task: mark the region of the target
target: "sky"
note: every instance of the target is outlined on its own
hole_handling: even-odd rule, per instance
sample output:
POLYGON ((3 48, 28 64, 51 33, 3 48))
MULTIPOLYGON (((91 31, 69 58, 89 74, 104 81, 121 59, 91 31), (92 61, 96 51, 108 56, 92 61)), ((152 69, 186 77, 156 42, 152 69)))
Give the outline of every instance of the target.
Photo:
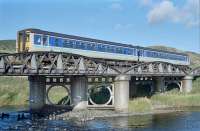
POLYGON ((44 30, 72 35, 76 35, 86 37, 122 43, 142 46, 163 45, 187 51, 192 51, 200 53, 200 0, 0 0, 0 40, 11 39, 16 39, 16 35, 17 31, 27 28, 38 28, 44 30))

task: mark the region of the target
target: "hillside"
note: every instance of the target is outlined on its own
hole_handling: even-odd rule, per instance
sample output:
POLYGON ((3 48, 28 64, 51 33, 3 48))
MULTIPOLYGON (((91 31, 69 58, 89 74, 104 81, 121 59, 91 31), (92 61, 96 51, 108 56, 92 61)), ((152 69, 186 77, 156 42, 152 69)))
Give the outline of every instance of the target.
MULTIPOLYGON (((163 46, 150 46, 149 48, 157 49, 161 50, 170 51, 174 52, 185 53, 189 55, 191 59, 191 67, 194 68, 198 66, 200 66, 200 54, 193 52, 186 51, 186 52, 179 50, 175 48, 163 46)), ((0 53, 11 53, 15 52, 15 47, 16 41, 14 40, 0 40, 0 53)))
POLYGON ((16 44, 16 40, 0 40, 0 53, 11 53, 15 52, 16 44))

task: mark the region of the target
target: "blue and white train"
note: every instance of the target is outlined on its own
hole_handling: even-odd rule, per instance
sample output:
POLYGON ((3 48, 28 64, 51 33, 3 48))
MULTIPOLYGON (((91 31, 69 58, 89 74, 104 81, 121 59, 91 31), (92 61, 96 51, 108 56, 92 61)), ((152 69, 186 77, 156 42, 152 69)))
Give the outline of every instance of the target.
POLYGON ((189 65, 190 63, 190 59, 188 55, 180 53, 176 53, 172 52, 156 50, 153 49, 136 46, 125 44, 94 39, 64 34, 51 32, 38 29, 24 29, 26 30, 19 31, 17 35, 17 39, 16 46, 17 52, 36 51, 50 51, 63 52, 81 55, 90 57, 108 59, 124 60, 133 61, 142 61, 146 62, 159 61, 168 62, 173 64, 182 65, 189 65))

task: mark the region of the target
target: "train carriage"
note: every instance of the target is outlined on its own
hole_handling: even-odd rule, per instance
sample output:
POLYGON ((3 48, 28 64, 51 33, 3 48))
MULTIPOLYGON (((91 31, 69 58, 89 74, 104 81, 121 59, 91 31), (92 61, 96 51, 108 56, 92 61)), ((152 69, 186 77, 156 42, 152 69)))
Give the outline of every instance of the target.
POLYGON ((81 55, 91 57, 97 58, 112 59, 120 60, 137 61, 143 61, 147 62, 158 61, 168 62, 173 64, 184 65, 189 65, 190 61, 189 57, 185 54, 181 53, 177 53, 157 50, 136 46, 125 44, 94 39, 64 34, 51 32, 38 29, 24 29, 26 30, 19 31, 17 35, 17 39, 16 46, 17 52, 38 51, 50 51, 63 52, 81 55))

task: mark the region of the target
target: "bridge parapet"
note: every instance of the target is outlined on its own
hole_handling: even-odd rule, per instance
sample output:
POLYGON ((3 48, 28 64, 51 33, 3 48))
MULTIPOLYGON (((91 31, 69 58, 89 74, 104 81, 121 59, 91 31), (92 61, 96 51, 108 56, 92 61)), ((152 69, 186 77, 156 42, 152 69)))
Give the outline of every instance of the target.
POLYGON ((177 76, 184 76, 192 70, 188 66, 176 65, 168 63, 162 62, 156 61, 158 62, 144 62, 134 61, 136 62, 127 61, 107 60, 103 59, 91 58, 78 55, 64 53, 56 52, 29 52, 25 53, 8 54, 0 56, 0 75, 55 75, 104 75, 115 76, 123 74, 134 76, 172 76, 170 75, 177 76))

